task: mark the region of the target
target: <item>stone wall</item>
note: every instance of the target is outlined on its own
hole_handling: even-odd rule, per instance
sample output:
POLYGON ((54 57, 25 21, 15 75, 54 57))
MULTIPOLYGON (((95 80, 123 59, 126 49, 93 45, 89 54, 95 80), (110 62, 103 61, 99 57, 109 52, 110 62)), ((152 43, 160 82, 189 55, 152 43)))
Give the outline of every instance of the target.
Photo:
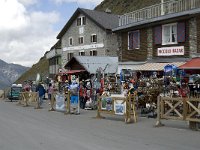
MULTIPOLYGON (((114 34, 103 29, 97 25, 91 20, 88 18, 86 18, 86 25, 78 26, 77 25, 76 18, 74 21, 70 26, 66 32, 63 36, 61 40, 62 49, 67 48, 65 47, 73 47, 89 45, 96 44, 103 44, 103 47, 92 48, 88 48, 72 50, 67 50, 63 52, 62 59, 63 59, 62 64, 68 62, 66 61, 70 61, 67 58, 67 53, 74 53, 74 57, 75 56, 79 55, 79 52, 84 50, 86 56, 88 56, 90 55, 90 51, 93 50, 97 51, 97 56, 117 56, 116 52, 117 50, 117 36, 114 34), (91 36, 92 34, 96 34, 97 36, 97 41, 96 43, 92 43, 91 40, 91 36), (78 42, 78 38, 81 36, 85 37, 84 38, 84 42, 83 44, 79 44, 78 42), (73 40, 73 45, 71 46, 69 44, 69 38, 72 38, 73 40)), ((83 16, 84 15, 80 15, 79 17, 83 16)))
POLYGON ((189 38, 190 52, 190 57, 195 57, 197 52, 197 23, 196 18, 191 18, 189 21, 189 38))

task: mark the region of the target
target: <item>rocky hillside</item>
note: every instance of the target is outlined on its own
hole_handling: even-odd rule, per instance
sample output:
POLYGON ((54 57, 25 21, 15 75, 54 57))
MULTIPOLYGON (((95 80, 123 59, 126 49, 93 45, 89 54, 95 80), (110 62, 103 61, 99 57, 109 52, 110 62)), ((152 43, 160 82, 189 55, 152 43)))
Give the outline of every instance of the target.
POLYGON ((21 65, 13 64, 9 64, 1 60, 0 61, 0 89, 4 89, 4 88, 8 87, 14 82, 25 72, 30 68, 22 66, 21 65))
MULTIPOLYGON (((110 9, 112 13, 118 14, 122 14, 126 13, 139 9, 144 8, 144 7, 153 5, 161 2, 161 0, 105 0, 94 9, 96 10, 105 11, 106 9, 110 9)), ((170 0, 166 0, 164 1, 168 1, 170 0)))

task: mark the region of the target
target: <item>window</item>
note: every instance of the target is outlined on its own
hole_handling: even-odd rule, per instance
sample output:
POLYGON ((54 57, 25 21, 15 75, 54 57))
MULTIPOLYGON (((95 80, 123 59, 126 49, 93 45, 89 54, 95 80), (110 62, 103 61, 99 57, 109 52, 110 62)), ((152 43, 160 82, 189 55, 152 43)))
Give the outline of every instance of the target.
POLYGON ((97 41, 97 35, 96 34, 92 34, 91 37, 91 41, 92 43, 96 43, 97 41))
POLYGON ((97 56, 97 51, 95 50, 91 50, 90 52, 90 56, 97 56))
POLYGON ((140 47, 140 33, 138 29, 137 31, 133 31, 128 33, 128 49, 130 50, 135 49, 139 49, 140 47))
POLYGON ((84 16, 77 18, 77 26, 86 25, 86 17, 84 16))
POLYGON ((84 51, 80 51, 79 54, 79 56, 85 56, 85 52, 84 51))
POLYGON ((67 59, 70 60, 73 56, 75 54, 71 53, 68 53, 67 55, 67 59))
POLYGON ((77 18, 77 26, 80 26, 81 24, 81 18, 77 18))
POLYGON ((162 43, 163 45, 172 44, 177 44, 177 24, 175 23, 176 24, 171 24, 163 25, 162 28, 162 39, 163 39, 162 43))
POLYGON ((79 37, 78 42, 80 43, 78 44, 83 44, 83 37, 79 37))
POLYGON ((69 38, 69 45, 72 46, 73 44, 73 39, 71 38, 69 38))
POLYGON ((82 25, 86 25, 86 17, 82 17, 82 25))

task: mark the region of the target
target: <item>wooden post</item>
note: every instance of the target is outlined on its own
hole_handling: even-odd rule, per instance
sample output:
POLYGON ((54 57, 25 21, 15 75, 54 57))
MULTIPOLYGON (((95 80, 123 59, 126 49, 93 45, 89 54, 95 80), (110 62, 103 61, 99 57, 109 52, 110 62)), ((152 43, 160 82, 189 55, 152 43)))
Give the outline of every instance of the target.
POLYGON ((101 108, 101 98, 98 92, 97 97, 97 116, 94 118, 100 119, 104 119, 106 117, 101 116, 100 112, 101 108))
POLYGON ((29 93, 30 92, 25 92, 24 96, 25 96, 24 102, 25 101, 24 107, 27 107, 28 105, 29 93))
POLYGON ((161 123, 161 114, 159 113, 163 113, 161 111, 161 108, 159 108, 164 106, 160 106, 161 104, 161 98, 159 95, 157 98, 157 121, 155 127, 160 127, 165 125, 161 123))
POLYGON ((135 124, 137 121, 137 116, 135 104, 136 97, 137 95, 136 94, 132 95, 134 96, 132 101, 131 104, 132 105, 131 109, 133 112, 133 117, 135 124))
POLYGON ((186 98, 183 98, 182 102, 183 100, 183 115, 182 113, 183 117, 183 120, 186 120, 187 112, 186 98))
POLYGON ((127 118, 125 120, 126 123, 132 123, 134 121, 135 124, 137 121, 137 117, 135 103, 136 94, 130 94, 126 99, 126 106, 127 106, 126 110, 127 108, 126 112, 126 116, 127 118), (133 115, 133 119, 132 117, 133 115))
POLYGON ((36 105, 35 109, 41 109, 40 104, 39 97, 39 93, 35 94, 37 95, 36 98, 37 96, 36 105))

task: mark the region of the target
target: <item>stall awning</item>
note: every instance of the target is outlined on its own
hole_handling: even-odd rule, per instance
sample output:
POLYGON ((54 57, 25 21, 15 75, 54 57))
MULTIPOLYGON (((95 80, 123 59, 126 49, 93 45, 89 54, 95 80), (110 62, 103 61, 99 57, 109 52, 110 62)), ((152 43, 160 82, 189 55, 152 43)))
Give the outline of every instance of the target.
POLYGON ((184 64, 180 66, 179 65, 179 69, 200 69, 200 58, 198 57, 199 58, 194 58, 184 64))
POLYGON ((85 70, 69 70, 63 73, 66 74, 74 74, 82 72, 85 72, 85 70))
POLYGON ((137 71, 163 71, 165 66, 168 65, 174 65, 178 67, 184 64, 186 62, 174 62, 170 63, 148 63, 133 65, 134 64, 130 65, 128 65, 122 64, 124 65, 119 65, 118 69, 118 73, 119 73, 121 69, 129 69, 137 71))
POLYGON ((140 71, 163 71, 165 66, 168 65, 174 65, 178 67, 179 66, 185 63, 183 62, 176 62, 172 63, 147 63, 142 65, 137 69, 140 71))

